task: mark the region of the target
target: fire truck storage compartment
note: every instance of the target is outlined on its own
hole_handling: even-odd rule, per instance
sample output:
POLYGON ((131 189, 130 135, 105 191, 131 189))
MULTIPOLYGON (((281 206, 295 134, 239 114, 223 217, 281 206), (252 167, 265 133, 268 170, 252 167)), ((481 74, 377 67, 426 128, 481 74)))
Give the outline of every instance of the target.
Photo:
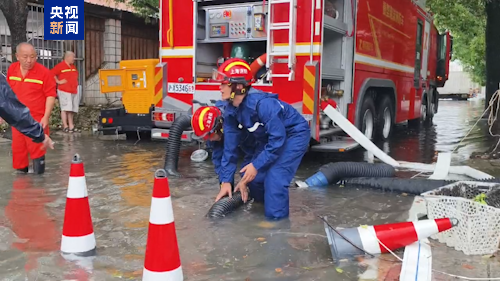
MULTIPOLYGON (((324 0, 323 33, 323 38, 321 64, 322 71, 321 84, 321 96, 333 99, 337 103, 339 111, 345 116, 347 116, 347 106, 352 100, 352 73, 354 54, 354 39, 352 38, 354 26, 354 17, 353 10, 356 4, 356 0, 324 0)), ((338 129, 328 117, 321 114, 321 123, 320 127, 322 131, 319 135, 326 135, 338 129)))
POLYGON ((345 51, 345 37, 347 30, 347 26, 344 19, 344 7, 350 5, 351 0, 325 0, 324 19, 323 51, 322 56, 322 79, 338 80, 343 81, 345 77, 345 70, 343 63, 345 51))
MULTIPOLYGON (((266 53, 266 41, 267 37, 265 31, 266 20, 262 12, 262 2, 257 2, 221 5, 221 1, 211 1, 209 2, 198 2, 198 9, 197 27, 196 36, 197 40, 196 51, 196 78, 197 82, 210 82, 209 79, 212 78, 212 71, 225 60, 231 57, 238 57, 244 59, 250 64, 259 57, 266 53)), ((264 65, 257 73, 256 78, 263 77, 266 72, 264 65)))
POLYGON ((345 73, 342 61, 343 61, 344 47, 344 34, 329 30, 325 29, 324 38, 322 60, 322 79, 339 80, 344 80, 345 73))

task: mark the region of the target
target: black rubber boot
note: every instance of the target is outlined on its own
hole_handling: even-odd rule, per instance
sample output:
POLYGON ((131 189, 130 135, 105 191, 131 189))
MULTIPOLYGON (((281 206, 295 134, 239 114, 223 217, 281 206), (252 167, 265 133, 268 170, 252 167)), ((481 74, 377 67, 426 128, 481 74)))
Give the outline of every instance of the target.
POLYGON ((22 169, 15 169, 20 173, 28 173, 29 169, 29 167, 26 167, 22 169))
POLYGON ((36 174, 43 174, 45 170, 45 157, 43 156, 39 158, 33 160, 33 173, 36 174))

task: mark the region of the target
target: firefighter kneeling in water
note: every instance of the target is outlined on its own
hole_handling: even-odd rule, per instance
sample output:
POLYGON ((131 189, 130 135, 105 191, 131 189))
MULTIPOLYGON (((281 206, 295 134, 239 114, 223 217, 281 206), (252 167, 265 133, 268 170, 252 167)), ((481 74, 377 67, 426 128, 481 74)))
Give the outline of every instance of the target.
POLYGON ((243 132, 247 132, 255 138, 256 147, 251 162, 239 171, 245 174, 234 190, 240 190, 244 199, 248 198, 246 185, 248 184, 250 195, 256 200, 263 198, 266 218, 279 219, 289 216, 289 192, 288 188, 309 146, 311 132, 308 123, 302 115, 290 105, 278 99, 277 95, 264 92, 251 87, 253 80, 248 63, 243 60, 234 58, 224 62, 214 74, 214 78, 219 82, 223 100, 229 101, 229 105, 225 108, 223 128, 224 134, 224 150, 221 164, 220 177, 222 184, 217 200, 228 194, 231 194, 231 184, 233 180, 237 162, 237 148, 243 137, 243 132), (262 179, 262 184, 250 184, 257 178, 262 179))
MULTIPOLYGON (((219 178, 219 184, 221 184, 220 179, 221 163, 223 155, 224 140, 223 131, 223 113, 228 104, 228 101, 217 101, 214 106, 204 106, 197 109, 194 114, 191 121, 191 125, 196 136, 201 138, 206 141, 207 148, 212 149, 212 160, 215 171, 219 178)), ((251 161, 255 145, 250 135, 246 133, 246 136, 240 145, 240 147, 244 155, 242 166, 243 167, 251 161)), ((234 188, 234 180, 230 183, 233 190, 234 188)))

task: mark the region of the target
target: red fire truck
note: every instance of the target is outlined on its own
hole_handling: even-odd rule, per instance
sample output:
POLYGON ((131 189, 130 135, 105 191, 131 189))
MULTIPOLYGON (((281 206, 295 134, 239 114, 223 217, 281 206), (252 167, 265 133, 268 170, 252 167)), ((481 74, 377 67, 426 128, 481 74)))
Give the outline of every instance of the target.
MULTIPOLYGON (((426 11, 424 0, 266 0, 255 2, 231 0, 204 0, 186 1, 160 0, 160 59, 166 72, 163 97, 156 99, 158 103, 152 105, 150 114, 154 125, 151 129, 152 138, 168 138, 168 129, 175 117, 197 109, 201 104, 220 99, 219 85, 212 82, 212 71, 225 60, 231 57, 245 58, 251 64, 257 80, 253 86, 264 91, 278 94, 280 99, 292 105, 310 121, 311 126, 312 150, 337 152, 350 150, 358 146, 351 138, 342 135, 342 130, 319 109, 320 98, 329 98, 336 101, 338 110, 370 138, 388 139, 395 124, 406 122, 413 124, 430 124, 438 106, 438 95, 436 88, 443 86, 448 76, 448 67, 451 56, 451 37, 449 33, 440 34, 434 25, 432 15, 426 11)), ((191 140, 192 132, 186 131, 182 139, 191 140)))

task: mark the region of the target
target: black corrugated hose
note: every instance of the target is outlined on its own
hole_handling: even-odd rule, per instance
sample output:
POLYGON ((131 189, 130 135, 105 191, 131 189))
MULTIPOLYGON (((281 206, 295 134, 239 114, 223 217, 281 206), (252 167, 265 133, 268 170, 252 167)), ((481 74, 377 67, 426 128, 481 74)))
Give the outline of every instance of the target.
MULTIPOLYGON (((341 183, 347 186, 350 185, 354 185, 367 187, 395 192, 405 193, 418 195, 425 192, 433 190, 446 185, 451 184, 458 181, 450 180, 417 179, 415 178, 411 179, 407 178, 374 178, 365 177, 361 178, 354 178, 344 179, 341 183)), ((472 180, 474 181, 496 183, 500 183, 500 179, 494 177, 494 179, 472 180)))
POLYGON ((165 162, 164 166, 166 172, 171 176, 175 176, 180 177, 181 175, 177 172, 181 142, 182 133, 186 130, 191 126, 191 115, 182 115, 174 121, 170 129, 168 141, 166 146, 165 157, 165 162))
POLYGON ((232 193, 232 199, 227 196, 222 198, 218 201, 214 203, 208 212, 206 216, 210 218, 220 218, 235 210, 244 204, 241 194, 239 191, 232 193))
POLYGON ((326 166, 320 169, 325 175, 329 183, 335 183, 344 178, 361 177, 359 176, 370 177, 374 177, 378 178, 383 177, 394 177, 396 172, 394 167, 390 165, 384 163, 370 164, 372 163, 349 162, 338 162, 334 163, 331 163, 326 166))
POLYGON ((317 173, 305 180, 308 186, 314 186, 318 187, 336 183, 341 180, 346 178, 363 177, 394 177, 396 172, 394 167, 390 165, 382 163, 375 164, 356 162, 337 162, 331 163, 322 166, 317 173))

